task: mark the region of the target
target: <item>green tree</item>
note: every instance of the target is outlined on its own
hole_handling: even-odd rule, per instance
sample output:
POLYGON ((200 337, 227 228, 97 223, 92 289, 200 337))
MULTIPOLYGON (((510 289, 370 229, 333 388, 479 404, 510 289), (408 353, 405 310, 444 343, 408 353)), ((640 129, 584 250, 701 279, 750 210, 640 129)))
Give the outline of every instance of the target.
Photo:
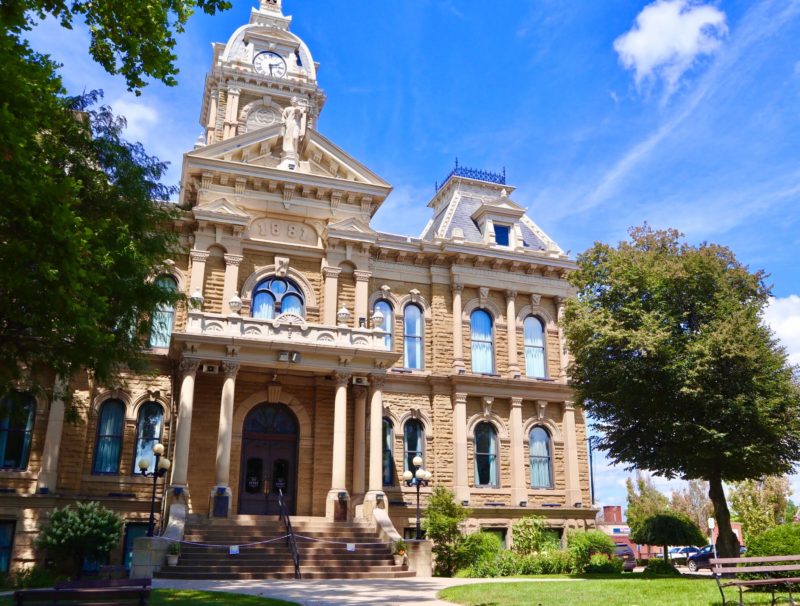
POLYGON ((521 518, 514 523, 512 529, 512 550, 521 555, 530 555, 542 552, 555 550, 560 548, 560 542, 543 517, 534 515, 528 515, 521 518))
POLYGON ((791 492, 788 478, 784 476, 767 476, 763 478, 733 483, 730 489, 731 507, 738 521, 742 523, 743 539, 749 544, 751 539, 776 525, 793 521, 785 518, 791 492))
POLYGON ((435 575, 440 576, 453 576, 459 564, 459 549, 464 537, 460 526, 469 515, 469 510, 455 501, 455 496, 453 492, 441 486, 437 486, 433 490, 426 509, 423 524, 427 538, 433 542, 432 551, 435 557, 435 575))
POLYGON ((800 391, 794 383, 787 356, 761 318, 770 293, 763 272, 750 273, 727 248, 713 244, 687 245, 676 230, 654 231, 646 226, 630 230, 630 239, 615 247, 599 242, 578 257, 578 269, 570 276, 578 296, 567 304, 565 332, 573 363, 569 374, 578 398, 603 434, 598 444, 613 463, 622 463, 669 478, 706 480, 719 530, 718 551, 726 557, 738 555, 737 541, 733 531, 722 483, 788 472, 800 457, 800 391))
POLYGON ((686 488, 671 492, 670 509, 673 511, 684 514, 698 526, 703 534, 707 536, 709 534, 708 519, 713 513, 712 503, 708 500, 708 487, 707 483, 699 480, 690 480, 687 484, 686 488))
POLYGON ((656 488, 650 476, 637 470, 635 481, 630 477, 626 479, 627 498, 626 519, 632 532, 640 528, 645 520, 659 513, 666 511, 669 503, 667 497, 656 488))
POLYGON ((51 513, 48 524, 42 528, 34 543, 37 548, 46 551, 49 558, 54 558, 61 568, 80 578, 85 557, 100 562, 119 544, 122 537, 123 523, 122 518, 116 513, 103 507, 96 502, 78 502, 74 506, 68 505, 61 509, 56 508, 51 513))
POLYGON ((635 532, 632 530, 630 537, 632 541, 640 544, 659 545, 663 547, 663 554, 664 562, 669 564, 669 557, 668 550, 669 546, 686 545, 703 545, 706 539, 696 524, 685 515, 671 511, 667 511, 645 519, 635 532))
POLYGON ((0 390, 6 392, 24 372, 46 366, 66 377, 85 367, 100 381, 107 382, 122 365, 136 368, 143 363, 139 353, 149 331, 149 317, 155 307, 177 297, 151 280, 175 252, 176 237, 171 229, 177 211, 154 201, 168 198, 174 189, 159 184, 167 166, 146 154, 140 144, 130 144, 120 137, 124 121, 113 116, 107 107, 91 108, 97 93, 67 99, 52 63, 12 36, 0 34, 0 132, 0 191, 4 192, 0 213, 0 390))
MULTIPOLYGON (((174 64, 177 57, 173 52, 176 42, 173 32, 182 32, 187 21, 197 7, 209 15, 231 7, 229 0, 138 0, 134 2, 94 2, 87 0, 5 0, 0 7, 0 25, 6 34, 19 41, 21 34, 35 25, 37 19, 42 19, 49 15, 59 20, 62 26, 70 30, 77 19, 82 19, 89 28, 91 39, 89 50, 92 57, 110 74, 121 73, 125 78, 129 89, 137 91, 146 85, 144 77, 156 78, 168 85, 175 85, 178 71, 174 64)), ((54 91, 47 91, 48 96, 54 91)))

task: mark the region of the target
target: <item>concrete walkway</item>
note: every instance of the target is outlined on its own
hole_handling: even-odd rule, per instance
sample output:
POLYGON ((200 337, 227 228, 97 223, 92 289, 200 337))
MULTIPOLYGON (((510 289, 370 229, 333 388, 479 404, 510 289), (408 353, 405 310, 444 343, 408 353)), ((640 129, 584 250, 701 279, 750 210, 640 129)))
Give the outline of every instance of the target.
POLYGON ((582 579, 493 579, 408 578, 404 579, 334 580, 309 580, 219 581, 198 581, 163 579, 153 579, 153 588, 183 589, 230 592, 262 596, 295 602, 304 606, 358 606, 362 605, 407 606, 412 604, 423 606, 452 606, 452 603, 438 600, 435 595, 443 589, 451 586, 477 583, 518 581, 523 582, 580 582, 582 579))

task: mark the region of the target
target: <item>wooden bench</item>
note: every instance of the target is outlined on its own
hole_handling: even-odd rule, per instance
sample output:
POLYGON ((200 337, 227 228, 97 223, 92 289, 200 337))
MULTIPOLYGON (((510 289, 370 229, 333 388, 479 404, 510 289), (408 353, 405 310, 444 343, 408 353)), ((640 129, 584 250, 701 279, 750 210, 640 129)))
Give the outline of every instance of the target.
POLYGON ((723 606, 727 606, 723 588, 732 587, 737 587, 739 591, 739 606, 744 606, 743 593, 745 588, 756 587, 769 587, 772 598, 772 606, 776 604, 775 589, 779 586, 785 586, 789 593, 789 602, 791 606, 799 606, 792 596, 791 585, 800 583, 800 555, 726 558, 713 558, 709 560, 723 600, 723 606), (737 577, 742 574, 751 575, 763 575, 765 578, 751 579, 742 579, 737 577), (794 574, 788 577, 775 577, 770 575, 789 572, 794 574))
POLYGON ((151 579, 121 579, 105 580, 94 579, 90 580, 61 582, 51 589, 39 589, 19 590, 14 593, 14 606, 22 606, 27 604, 69 606, 87 604, 92 604, 98 606, 112 606, 132 604, 143 606, 148 605, 151 586, 151 579))

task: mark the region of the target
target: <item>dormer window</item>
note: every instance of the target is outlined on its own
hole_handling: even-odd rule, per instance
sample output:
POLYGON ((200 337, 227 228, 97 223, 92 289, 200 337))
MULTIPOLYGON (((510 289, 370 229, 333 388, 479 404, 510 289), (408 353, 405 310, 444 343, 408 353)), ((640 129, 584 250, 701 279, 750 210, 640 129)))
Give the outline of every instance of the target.
POLYGON ((495 241, 498 246, 502 246, 506 247, 510 246, 510 229, 511 229, 509 225, 502 225, 494 224, 495 237, 495 241))

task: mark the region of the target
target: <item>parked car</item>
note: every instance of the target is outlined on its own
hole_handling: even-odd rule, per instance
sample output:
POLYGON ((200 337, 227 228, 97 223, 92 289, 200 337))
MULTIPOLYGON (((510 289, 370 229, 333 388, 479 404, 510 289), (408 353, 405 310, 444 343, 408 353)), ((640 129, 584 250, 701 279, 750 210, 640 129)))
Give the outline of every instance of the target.
POLYGON ((686 560, 690 556, 696 554, 701 550, 699 548, 691 546, 687 546, 685 547, 676 547, 670 548, 668 554, 668 558, 672 560, 686 560))
MULTIPOLYGON (((706 568, 711 569, 710 561, 714 556, 714 550, 712 545, 706 545, 697 552, 687 558, 687 565, 690 571, 693 572, 702 568, 706 568)), ((740 546, 740 556, 744 555, 746 551, 746 546, 740 546)))
POLYGON ((632 572, 636 566, 636 558, 634 553, 630 546, 624 543, 615 543, 615 555, 623 561, 623 571, 632 572))

